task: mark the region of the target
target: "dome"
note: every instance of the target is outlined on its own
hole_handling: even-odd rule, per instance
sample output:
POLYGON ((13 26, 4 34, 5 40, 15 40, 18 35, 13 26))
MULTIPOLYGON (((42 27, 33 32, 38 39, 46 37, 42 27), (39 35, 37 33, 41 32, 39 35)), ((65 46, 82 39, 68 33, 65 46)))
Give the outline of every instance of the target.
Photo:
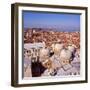
POLYGON ((69 50, 72 52, 74 52, 75 48, 75 45, 69 45, 68 47, 68 51, 69 50))
POLYGON ((62 50, 64 45, 62 44, 52 44, 52 47, 55 52, 57 52, 61 50, 61 48, 62 50))
POLYGON ((55 49, 61 50, 63 48, 63 44, 56 44, 55 47, 55 49))
POLYGON ((70 59, 72 54, 70 50, 63 49, 60 54, 60 59, 65 59, 69 60, 70 59))
POLYGON ((49 57, 49 50, 46 48, 42 48, 40 51, 40 57, 42 58, 49 57))

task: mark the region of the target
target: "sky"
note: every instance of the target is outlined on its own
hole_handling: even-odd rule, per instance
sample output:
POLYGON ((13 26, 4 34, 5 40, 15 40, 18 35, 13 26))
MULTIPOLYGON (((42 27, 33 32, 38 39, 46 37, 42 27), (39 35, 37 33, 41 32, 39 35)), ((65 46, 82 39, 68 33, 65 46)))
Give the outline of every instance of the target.
POLYGON ((22 12, 23 18, 24 29, 25 28, 53 28, 51 29, 55 28, 59 31, 79 31, 80 29, 80 15, 79 14, 75 14, 63 13, 53 13, 47 12, 49 13, 43 12, 37 12, 33 11, 35 12, 29 11, 24 11, 22 12))

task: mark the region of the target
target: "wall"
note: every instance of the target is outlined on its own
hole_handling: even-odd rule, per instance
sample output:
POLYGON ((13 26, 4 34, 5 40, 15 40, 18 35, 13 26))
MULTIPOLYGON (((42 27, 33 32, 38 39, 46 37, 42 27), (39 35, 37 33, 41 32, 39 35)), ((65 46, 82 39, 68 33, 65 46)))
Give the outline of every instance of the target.
MULTIPOLYGON (((83 6, 89 6, 89 0, 1 0, 0 3, 0 90, 13 90, 17 89, 10 86, 11 70, 11 20, 10 22, 11 18, 11 6, 10 8, 11 3, 18 2, 23 2, 28 3, 26 2, 39 3, 54 4, 68 5, 83 6)), ((49 89, 56 90, 54 89, 61 90, 59 89, 64 90, 62 89, 67 90, 72 90, 70 89, 77 90, 84 90, 84 89, 88 90, 90 87, 90 79, 88 84, 78 84, 66 85, 62 85, 48 86, 44 86, 32 87, 16 88, 19 90, 24 90, 24 89, 28 90, 30 89, 34 90, 38 89, 36 90, 41 89, 39 90, 45 89, 43 90, 49 89)), ((89 26, 88 33, 90 33, 90 30, 89 32, 90 27, 89 26)), ((90 64, 90 63, 90 59, 88 63, 90 64)), ((90 12, 89 13, 88 17, 89 15, 90 17, 90 12)), ((90 74, 90 70, 89 71, 89 76, 90 74)), ((89 20, 90 20, 90 18, 89 16, 89 20)), ((89 64, 89 69, 90 67, 90 66, 89 64)), ((90 39, 90 34, 89 37, 90 39)), ((90 21, 89 22, 88 25, 90 22, 90 21)), ((90 10, 90 7, 89 8, 90 10)), ((89 43, 90 45, 90 42, 89 43)))

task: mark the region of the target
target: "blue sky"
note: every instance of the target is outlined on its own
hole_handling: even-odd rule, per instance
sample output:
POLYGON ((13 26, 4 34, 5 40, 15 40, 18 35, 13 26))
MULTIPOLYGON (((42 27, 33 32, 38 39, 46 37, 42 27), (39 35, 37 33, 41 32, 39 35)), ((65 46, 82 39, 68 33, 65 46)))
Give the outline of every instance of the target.
POLYGON ((68 14, 64 13, 66 14, 62 13, 52 13, 38 12, 27 11, 23 11, 22 15, 23 13, 24 28, 57 28, 58 30, 67 31, 79 31, 80 29, 80 15, 78 14, 68 14))

